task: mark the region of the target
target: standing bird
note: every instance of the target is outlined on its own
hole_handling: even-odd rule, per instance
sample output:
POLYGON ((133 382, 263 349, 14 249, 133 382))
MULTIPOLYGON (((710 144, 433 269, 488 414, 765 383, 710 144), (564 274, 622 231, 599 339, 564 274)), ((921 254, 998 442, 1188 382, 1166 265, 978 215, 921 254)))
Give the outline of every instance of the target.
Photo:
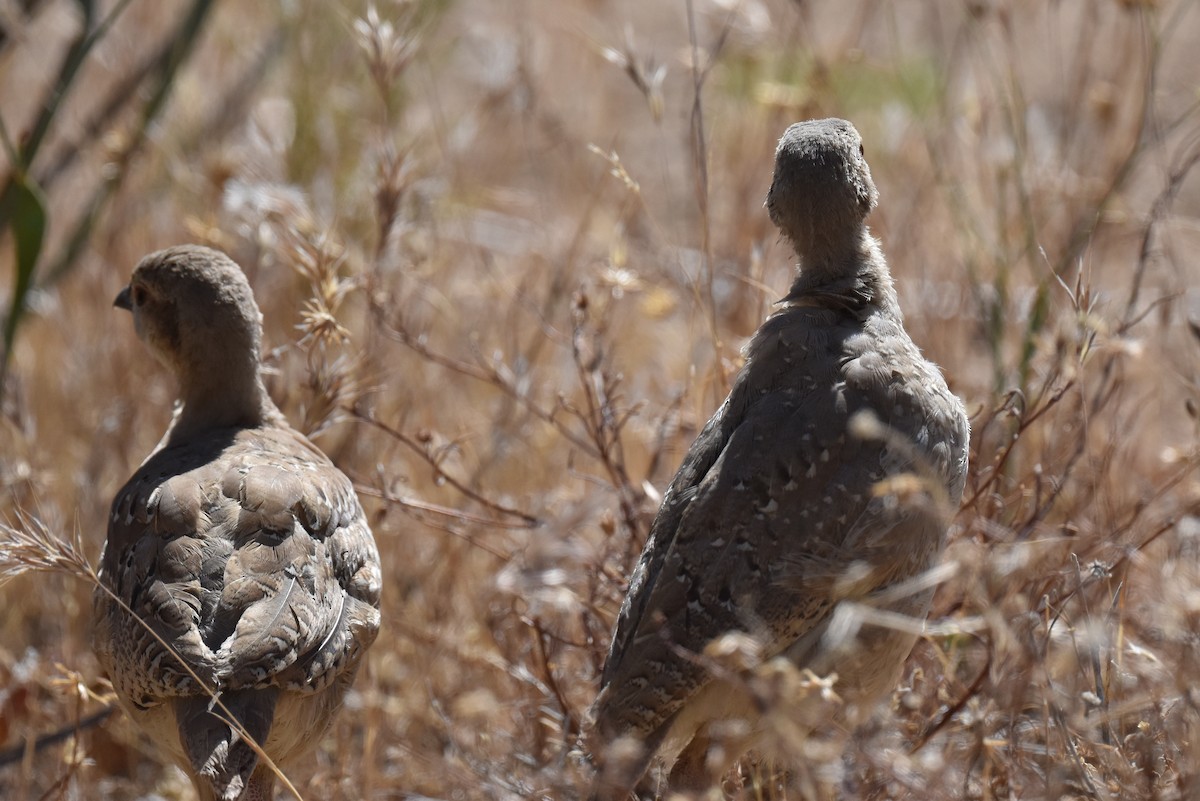
POLYGON ((313 750, 339 708, 364 654, 379 633, 381 572, 375 543, 350 481, 320 450, 288 424, 265 390, 261 374, 262 317, 242 270, 222 252, 184 245, 145 256, 114 304, 132 313, 137 334, 178 379, 181 401, 161 442, 113 499, 95 600, 94 648, 125 710, 191 777, 202 801, 270 801, 276 775, 245 739, 250 736, 276 765, 285 765, 313 750))
POLYGON ((792 124, 779 141, 766 207, 773 222, 794 247, 801 263, 790 291, 753 337, 731 392, 693 444, 664 496, 619 615, 598 694, 589 714, 589 746, 599 766, 593 796, 599 799, 625 799, 656 755, 673 764, 667 784, 674 789, 708 788, 746 750, 770 747, 746 677, 714 670, 705 648, 729 632, 746 632, 758 640, 764 661, 779 657, 821 676, 833 674, 849 720, 864 715, 895 684, 916 637, 912 631, 868 625, 846 627, 836 613, 854 601, 923 620, 933 589, 900 585, 937 564, 948 523, 947 512, 960 502, 967 470, 969 425, 963 406, 906 333, 885 257, 863 221, 878 202, 858 131, 845 120, 829 119, 792 124))

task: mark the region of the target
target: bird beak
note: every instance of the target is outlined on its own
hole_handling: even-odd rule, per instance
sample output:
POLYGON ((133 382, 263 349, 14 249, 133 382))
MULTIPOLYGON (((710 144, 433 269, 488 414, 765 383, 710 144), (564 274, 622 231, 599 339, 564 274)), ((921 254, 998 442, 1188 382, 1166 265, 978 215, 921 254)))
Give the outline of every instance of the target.
POLYGON ((113 305, 118 308, 124 309, 128 311, 132 311, 132 305, 130 287, 127 286, 121 290, 115 299, 113 305))

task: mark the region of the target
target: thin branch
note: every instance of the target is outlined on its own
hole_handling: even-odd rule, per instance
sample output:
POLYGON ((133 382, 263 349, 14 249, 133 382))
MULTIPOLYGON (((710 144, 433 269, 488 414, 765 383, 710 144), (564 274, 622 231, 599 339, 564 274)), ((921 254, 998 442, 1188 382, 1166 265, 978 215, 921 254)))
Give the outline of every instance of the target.
POLYGON ((520 510, 489 499, 464 484, 442 468, 439 459, 420 443, 411 437, 368 414, 351 407, 342 407, 343 411, 358 421, 378 429, 402 444, 425 461, 434 471, 436 478, 447 483, 468 498, 499 514, 518 518, 525 525, 513 527, 533 528, 542 525, 539 518, 520 510))

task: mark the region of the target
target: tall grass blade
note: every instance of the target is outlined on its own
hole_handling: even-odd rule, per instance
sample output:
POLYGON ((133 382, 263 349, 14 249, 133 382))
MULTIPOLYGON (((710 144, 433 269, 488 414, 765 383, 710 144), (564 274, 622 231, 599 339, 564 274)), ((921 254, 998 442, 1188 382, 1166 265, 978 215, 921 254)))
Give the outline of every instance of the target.
POLYGON ((42 249, 47 219, 45 201, 40 189, 28 176, 20 176, 10 184, 7 194, 0 203, 0 229, 11 225, 15 250, 15 267, 12 293, 4 326, 4 347, 3 362, 0 366, 0 390, 4 384, 18 325, 24 312, 27 295, 32 285, 35 269, 42 249))

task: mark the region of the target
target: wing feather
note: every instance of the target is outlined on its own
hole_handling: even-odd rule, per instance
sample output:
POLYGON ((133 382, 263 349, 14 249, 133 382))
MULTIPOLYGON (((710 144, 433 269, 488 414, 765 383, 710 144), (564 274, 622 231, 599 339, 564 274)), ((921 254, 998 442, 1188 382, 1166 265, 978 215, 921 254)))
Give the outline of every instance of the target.
MULTIPOLYGON (((379 558, 361 508, 347 478, 304 438, 289 429, 241 430, 218 439, 160 451, 146 463, 115 498, 101 573, 105 583, 211 686, 230 688, 273 687, 285 672, 287 688, 318 691, 343 670, 352 669, 379 629, 379 558)), ((98 616, 97 647, 119 689, 144 706, 199 690, 177 659, 103 591, 97 595, 98 616), (145 656, 132 660, 119 653, 127 648, 145 656)))

